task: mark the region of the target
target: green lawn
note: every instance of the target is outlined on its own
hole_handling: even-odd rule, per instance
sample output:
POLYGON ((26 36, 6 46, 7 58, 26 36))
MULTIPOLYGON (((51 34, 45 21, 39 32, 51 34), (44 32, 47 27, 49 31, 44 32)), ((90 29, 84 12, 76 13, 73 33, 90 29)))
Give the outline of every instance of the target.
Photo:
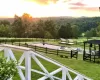
MULTIPOLYGON (((100 72, 100 63, 95 63, 87 61, 83 61, 82 59, 82 55, 79 55, 77 60, 73 58, 73 59, 66 58, 62 58, 59 56, 52 54, 44 54, 47 56, 54 59, 63 64, 81 73, 93 79, 94 80, 100 80, 100 74, 99 76, 100 72)), ((39 60, 47 67, 48 71, 50 71, 56 68, 58 67, 54 65, 52 65, 52 64, 45 61, 41 59, 39 60)), ((22 53, 23 52, 14 50, 14 53, 17 59, 19 59, 21 57, 22 53)), ((40 77, 42 77, 42 76, 35 73, 32 73, 32 80, 36 80, 40 77)), ((37 64, 32 60, 32 68, 33 68, 37 69, 41 71, 37 64)), ((62 45, 64 44, 58 44, 59 41, 47 41, 45 42, 57 45, 62 45)), ((83 49, 83 43, 79 41, 79 43, 77 44, 71 46, 73 46, 78 47, 82 47, 83 49)), ((12 79, 15 80, 20 80, 19 76, 17 75, 12 79)), ((61 73, 58 73, 60 74, 58 74, 56 75, 61 76, 61 73)), ((65 46, 69 46, 71 45, 63 45, 65 46)), ((83 39, 82 41, 84 41, 83 39)), ((23 64, 24 66, 24 63, 23 64)))
MULTIPOLYGON (((52 54, 45 54, 45 55, 54 59, 67 66, 83 74, 84 74, 89 77, 93 79, 94 80, 100 80, 100 74, 99 76, 100 72, 100 64, 90 62, 84 61, 82 59, 82 55, 79 55, 78 60, 74 59, 75 58, 71 59, 67 58, 62 58, 59 56, 52 54)), ((44 65, 47 69, 48 71, 55 70, 53 69, 57 68, 57 66, 53 65, 52 64, 47 62, 48 61, 44 61, 43 59, 40 59, 40 60, 44 65)), ((16 56, 17 60, 19 59, 22 54, 22 52, 20 51, 14 51, 16 50, 13 51, 15 56, 16 56)), ((32 73, 32 80, 36 80, 40 77, 42 77, 42 76, 35 73, 32 73)), ((32 67, 41 71, 41 70, 37 64, 32 60, 32 67)), ((17 75, 12 79, 15 80, 20 80, 19 76, 17 75)), ((62 76, 60 74, 62 73, 59 73, 58 76, 62 76)), ((25 63, 21 64, 24 65, 24 64, 25 63)))
POLYGON ((93 79, 94 80, 100 80, 100 75, 99 77, 100 71, 100 64, 95 63, 91 62, 83 61, 81 57, 83 56, 81 55, 80 54, 78 60, 74 59, 62 58, 59 57, 55 55, 51 54, 45 54, 50 57, 51 57, 56 60, 65 65, 75 70, 76 70, 81 73, 84 74, 89 77, 93 79))

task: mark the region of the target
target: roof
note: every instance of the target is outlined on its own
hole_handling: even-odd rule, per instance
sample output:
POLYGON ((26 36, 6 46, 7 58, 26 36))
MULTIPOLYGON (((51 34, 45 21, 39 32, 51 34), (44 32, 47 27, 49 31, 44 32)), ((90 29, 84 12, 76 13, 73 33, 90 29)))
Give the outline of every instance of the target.
POLYGON ((89 41, 84 41, 84 43, 95 44, 100 44, 100 40, 87 40, 89 41))

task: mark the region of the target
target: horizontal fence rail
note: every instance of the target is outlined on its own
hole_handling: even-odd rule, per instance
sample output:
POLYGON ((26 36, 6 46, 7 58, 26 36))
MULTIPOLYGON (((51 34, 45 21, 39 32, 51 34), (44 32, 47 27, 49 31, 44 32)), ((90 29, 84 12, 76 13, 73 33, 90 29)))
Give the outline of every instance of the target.
POLYGON ((18 65, 16 66, 18 70, 18 74, 19 74, 21 80, 32 80, 31 77, 31 73, 34 72, 42 75, 43 76, 37 79, 38 80, 45 80, 49 78, 51 80, 92 80, 92 79, 85 76, 86 75, 81 74, 78 72, 58 62, 57 61, 45 56, 41 55, 41 54, 34 51, 30 48, 16 46, 12 45, 3 44, 1 45, 2 49, 0 50, 4 50, 4 57, 6 57, 8 61, 12 59, 13 60, 17 61, 16 57, 15 57, 13 52, 12 49, 22 50, 24 51, 22 55, 18 61, 18 65), (46 68, 37 57, 38 57, 55 65, 59 67, 58 68, 50 72, 46 69, 46 68), (43 70, 41 71, 35 69, 32 69, 31 65, 32 65, 31 61, 32 63, 31 59, 33 59, 37 64, 40 68, 41 69, 43 70), (62 76, 60 77, 55 76, 55 74, 59 73, 60 71, 62 74, 62 76), (76 75, 74 78, 72 78, 70 72, 76 75), (25 66, 22 66, 21 64, 24 60, 25 62, 25 66), (25 70, 25 77, 22 71, 23 70, 25 70))
POLYGON ((71 58, 76 58, 77 60, 78 56, 78 51, 76 50, 72 50, 66 51, 68 50, 53 48, 55 49, 51 48, 42 46, 31 45, 27 45, 32 48, 36 51, 43 52, 47 54, 47 53, 52 54, 59 55, 60 57, 71 58))

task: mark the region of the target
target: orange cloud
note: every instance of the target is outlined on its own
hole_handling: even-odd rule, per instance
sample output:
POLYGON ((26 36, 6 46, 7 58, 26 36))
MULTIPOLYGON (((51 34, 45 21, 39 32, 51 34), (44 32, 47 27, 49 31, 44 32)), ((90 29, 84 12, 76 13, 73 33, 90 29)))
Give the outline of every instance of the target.
MULTIPOLYGON (((100 10, 99 9, 99 7, 92 7, 92 5, 91 4, 87 2, 87 3, 82 2, 85 1, 85 0, 82 1, 78 0, 76 1, 78 2, 70 2, 69 5, 70 6, 69 9, 74 10, 78 10, 89 11, 93 11, 91 12, 96 11, 100 10)), ((70 0, 72 1, 74 0, 70 0)), ((90 0, 87 0, 88 1, 90 0)))
POLYGON ((92 11, 99 11, 99 8, 97 7, 71 7, 69 9, 75 10, 79 10, 92 11))
POLYGON ((37 3, 37 4, 46 5, 50 3, 50 2, 55 3, 60 0, 28 0, 26 1, 31 1, 37 3))
POLYGON ((70 3, 69 5, 77 6, 84 7, 82 6, 87 6, 87 5, 80 2, 75 2, 77 3, 70 3))

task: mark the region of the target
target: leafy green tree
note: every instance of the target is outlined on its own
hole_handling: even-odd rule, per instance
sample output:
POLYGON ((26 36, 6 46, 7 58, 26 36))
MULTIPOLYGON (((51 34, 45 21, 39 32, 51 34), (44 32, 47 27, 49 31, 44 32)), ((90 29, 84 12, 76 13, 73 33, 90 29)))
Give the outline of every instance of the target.
POLYGON ((33 20, 32 16, 28 15, 30 14, 25 13, 21 16, 22 26, 24 30, 23 36, 25 37, 29 37, 31 35, 32 31, 32 24, 33 20))
POLYGON ((91 30, 86 32, 85 35, 87 38, 94 37, 98 36, 97 35, 96 30, 97 29, 93 28, 91 30))
POLYGON ((4 24, 0 25, 0 36, 3 37, 9 37, 10 36, 9 32, 10 34, 10 26, 8 25, 2 25, 4 24))
POLYGON ((67 23, 66 26, 67 29, 66 34, 67 39, 68 38, 72 38, 73 37, 72 28, 70 23, 67 23))
POLYGON ((55 27, 56 26, 54 22, 51 20, 46 20, 45 23, 45 31, 48 31, 54 38, 56 36, 55 27))
POLYGON ((76 25, 72 25, 72 34, 74 38, 78 38, 79 34, 79 27, 76 25))
POLYGON ((53 38, 53 37, 47 30, 45 33, 45 38, 50 39, 48 38, 53 38))
POLYGON ((86 31, 85 36, 88 38, 92 37, 91 31, 86 31))
POLYGON ((59 33, 59 37, 66 38, 72 38, 73 37, 72 28, 70 24, 70 23, 65 24, 67 25, 62 25, 58 32, 59 33))
POLYGON ((91 29, 92 37, 97 37, 97 35, 96 28, 93 28, 91 29))
POLYGON ((62 25, 58 32, 59 36, 59 37, 64 38, 68 38, 66 37, 67 31, 67 30, 66 26, 62 25))
POLYGON ((0 25, 5 25, 3 26, 10 25, 10 22, 7 20, 1 20, 0 23, 0 25))
POLYGON ((20 17, 16 15, 15 16, 14 21, 12 27, 13 25, 12 29, 16 37, 28 37, 30 34, 32 30, 31 27, 32 27, 31 22, 32 22, 32 18, 29 14, 25 13, 20 17))
POLYGON ((97 32, 97 36, 100 37, 100 25, 99 25, 96 30, 97 32))
POLYGON ((15 15, 13 24, 12 25, 12 33, 14 33, 14 37, 22 37, 24 32, 25 32, 25 30, 22 25, 22 21, 20 17, 16 15, 15 15))
POLYGON ((38 37, 44 38, 45 34, 45 25, 43 20, 40 20, 38 21, 36 27, 37 25, 37 29, 36 29, 38 33, 38 37))

